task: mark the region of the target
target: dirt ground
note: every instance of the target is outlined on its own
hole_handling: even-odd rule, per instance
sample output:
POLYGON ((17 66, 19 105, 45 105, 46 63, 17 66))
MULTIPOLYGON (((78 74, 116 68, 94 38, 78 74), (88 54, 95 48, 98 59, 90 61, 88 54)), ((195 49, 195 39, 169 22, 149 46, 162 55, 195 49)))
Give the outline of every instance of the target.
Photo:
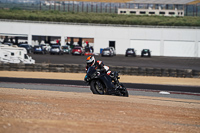
MULTIPOLYGON (((0 133, 22 133, 26 132, 57 133, 67 132, 74 133, 101 133, 105 132, 116 133, 145 132, 151 133, 160 132, 181 132, 196 133, 200 132, 200 100, 194 100, 176 99, 168 98, 162 98, 139 96, 122 97, 112 96, 106 96, 94 95, 90 93, 60 92, 37 90, 18 89, 10 88, 0 88, 0 133)), ((0 71, 0 76, 5 77, 6 74, 7 77, 40 78, 46 78, 73 79, 73 78, 82 80, 84 75, 76 74, 47 73, 21 72, 4 72, 0 71)), ((165 80, 163 78, 149 77, 132 77, 132 82, 143 82, 149 79, 148 83, 158 83, 167 84, 170 82, 170 78, 165 80)), ((171 78, 171 84, 181 84, 181 82, 190 85, 199 85, 199 79, 187 79, 171 78)), ((126 76, 122 76, 121 80, 125 80, 126 76)))

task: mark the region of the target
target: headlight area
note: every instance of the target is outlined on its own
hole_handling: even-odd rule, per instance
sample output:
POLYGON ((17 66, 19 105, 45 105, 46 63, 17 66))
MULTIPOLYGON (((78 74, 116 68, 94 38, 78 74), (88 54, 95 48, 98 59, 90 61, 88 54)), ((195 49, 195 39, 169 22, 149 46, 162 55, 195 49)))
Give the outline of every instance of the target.
POLYGON ((90 79, 87 75, 86 75, 84 79, 84 81, 88 82, 90 79))

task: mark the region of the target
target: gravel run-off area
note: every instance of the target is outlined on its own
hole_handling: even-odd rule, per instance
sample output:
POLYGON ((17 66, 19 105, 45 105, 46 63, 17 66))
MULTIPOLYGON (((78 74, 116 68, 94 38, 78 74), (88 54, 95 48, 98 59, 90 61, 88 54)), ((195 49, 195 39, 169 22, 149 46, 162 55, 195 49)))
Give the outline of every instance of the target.
MULTIPOLYGON (((136 96, 122 97, 102 95, 96 95, 89 93, 65 92, 59 92, 40 90, 16 89, 14 88, 0 88, 0 133, 25 133, 29 132, 46 133, 64 133, 68 132, 77 133, 104 133, 102 132, 119 133, 145 132, 152 133, 175 132, 200 133, 200 100, 178 99, 159 97, 136 96)), ((30 78, 28 77, 37 78, 45 78, 71 79, 83 79, 84 74, 64 74, 52 73, 16 72, 5 72, 1 71, 0 76, 5 77, 11 77, 30 78)), ((125 80, 126 76, 122 76, 121 80, 136 82, 143 82, 169 84, 167 83, 175 84, 179 84, 183 83, 198 86, 200 82, 199 79, 160 78, 154 77, 129 77, 129 80, 125 80)))

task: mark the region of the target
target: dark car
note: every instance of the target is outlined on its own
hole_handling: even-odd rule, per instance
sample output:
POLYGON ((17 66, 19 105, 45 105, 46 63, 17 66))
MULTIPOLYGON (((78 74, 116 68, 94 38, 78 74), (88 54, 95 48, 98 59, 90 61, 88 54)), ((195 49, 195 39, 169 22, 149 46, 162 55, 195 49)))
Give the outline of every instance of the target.
POLYGON ((130 55, 131 56, 132 56, 136 57, 136 53, 134 49, 135 48, 128 48, 126 51, 125 55, 126 57, 130 55))
POLYGON ((43 48, 42 45, 37 45, 33 47, 33 53, 35 54, 39 53, 42 54, 46 54, 46 52, 43 48))
POLYGON ((108 48, 104 48, 102 51, 101 57, 102 56, 114 56, 114 54, 112 50, 113 49, 108 48))
POLYGON ((60 45, 52 45, 50 50, 50 54, 57 54, 62 55, 63 54, 63 50, 62 50, 60 45))
POLYGON ((27 51, 27 53, 31 53, 32 51, 32 46, 28 44, 19 44, 18 47, 22 47, 26 49, 27 51))
POLYGON ((71 49, 70 46, 66 45, 64 46, 62 46, 63 53, 66 54, 70 54, 71 53, 71 49))
POLYGON ((84 55, 84 51, 82 47, 74 47, 72 50, 72 55, 84 55))
POLYGON ((85 49, 85 55, 84 53, 85 56, 94 55, 94 52, 93 54, 94 50, 92 46, 88 47, 90 46, 86 46, 85 49))
POLYGON ((148 49, 143 49, 141 53, 141 57, 151 57, 151 51, 148 49))

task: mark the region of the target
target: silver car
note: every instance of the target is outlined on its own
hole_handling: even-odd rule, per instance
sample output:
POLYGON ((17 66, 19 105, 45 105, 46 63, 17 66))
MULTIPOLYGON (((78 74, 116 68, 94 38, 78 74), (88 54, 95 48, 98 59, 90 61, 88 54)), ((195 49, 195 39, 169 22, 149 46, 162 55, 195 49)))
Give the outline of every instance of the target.
POLYGON ((51 49, 50 50, 50 54, 56 54, 63 55, 63 51, 61 47, 62 46, 56 45, 52 45, 51 49))
POLYGON ((116 52, 114 47, 109 47, 113 53, 114 56, 116 56, 116 52))
POLYGON ((114 54, 115 53, 111 50, 113 49, 108 48, 104 48, 102 51, 101 57, 102 56, 113 56, 114 54))

